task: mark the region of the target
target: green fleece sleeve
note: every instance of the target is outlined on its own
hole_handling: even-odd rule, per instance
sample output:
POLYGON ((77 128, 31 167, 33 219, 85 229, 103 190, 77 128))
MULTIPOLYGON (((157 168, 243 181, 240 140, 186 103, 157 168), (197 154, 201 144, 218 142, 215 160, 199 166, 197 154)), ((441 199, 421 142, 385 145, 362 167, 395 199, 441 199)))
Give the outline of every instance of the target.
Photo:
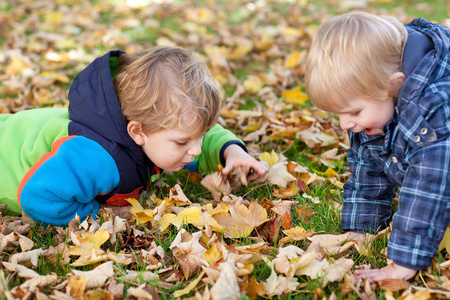
POLYGON ((220 125, 216 124, 213 128, 208 131, 205 135, 202 146, 202 152, 199 157, 199 164, 198 169, 200 172, 217 171, 216 165, 220 164, 224 165, 225 163, 223 160, 223 153, 227 146, 231 144, 237 144, 246 150, 244 143, 239 139, 230 131, 224 128, 220 125))

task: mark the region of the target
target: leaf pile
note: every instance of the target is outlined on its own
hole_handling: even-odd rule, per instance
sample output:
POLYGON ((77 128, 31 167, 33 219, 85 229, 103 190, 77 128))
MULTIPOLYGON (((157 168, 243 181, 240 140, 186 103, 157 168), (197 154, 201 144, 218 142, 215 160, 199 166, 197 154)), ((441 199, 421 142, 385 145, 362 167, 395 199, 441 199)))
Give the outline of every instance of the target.
MULTIPOLYGON (((268 1, 154 1, 8 0, 0 4, 0 113, 11 113, 35 107, 66 106, 68 89, 73 78, 94 59, 112 48, 132 52, 145 45, 175 45, 194 50, 207 62, 216 83, 222 90, 224 101, 219 122, 233 131, 246 142, 250 154, 269 163, 270 169, 265 178, 246 187, 239 186, 239 174, 224 182, 218 174, 188 174, 175 181, 159 180, 152 191, 138 199, 128 199, 132 207, 129 213, 119 216, 104 210, 82 222, 76 217, 67 228, 38 226, 25 217, 0 216, 0 296, 9 299, 152 299, 167 298, 218 299, 294 298, 351 298, 374 299, 381 295, 388 299, 426 299, 450 297, 450 264, 444 254, 428 270, 421 272, 412 285, 406 281, 388 280, 378 283, 377 287, 354 279, 352 272, 355 268, 381 267, 372 257, 385 257, 372 247, 376 242, 385 246, 389 230, 367 237, 374 242, 363 246, 337 230, 325 230, 313 219, 320 214, 318 207, 326 208, 339 219, 342 187, 349 174, 344 162, 348 145, 346 133, 341 131, 334 116, 313 108, 303 87, 304 63, 315 27, 331 15, 353 9, 361 9, 374 12, 368 5, 395 1, 268 1), (333 7, 331 14, 325 7, 333 7)), ((391 12, 404 23, 413 18, 400 7, 391 12)), ((448 249, 447 237, 441 248, 448 249)), ((326 222, 336 222, 331 216, 326 222)))

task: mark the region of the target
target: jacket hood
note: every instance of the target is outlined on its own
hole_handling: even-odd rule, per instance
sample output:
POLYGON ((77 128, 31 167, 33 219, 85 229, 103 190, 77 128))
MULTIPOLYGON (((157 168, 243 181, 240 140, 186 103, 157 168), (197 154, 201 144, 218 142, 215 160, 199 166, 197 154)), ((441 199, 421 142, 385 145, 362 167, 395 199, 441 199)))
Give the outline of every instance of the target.
MULTIPOLYGON (((412 74, 414 70, 426 56, 429 59, 442 59, 448 55, 450 44, 450 29, 442 25, 432 23, 424 19, 419 18, 406 25, 408 32, 408 39, 405 47, 403 61, 403 71, 407 77, 412 74)), ((439 78, 434 78, 435 80, 439 78)))
POLYGON ((127 122, 123 116, 117 96, 114 88, 111 70, 115 70, 114 62, 125 52, 118 51, 111 51, 103 56, 96 59, 82 71, 77 75, 72 84, 69 93, 69 116, 72 121, 86 127, 105 138, 131 149, 138 148, 127 132, 127 122))

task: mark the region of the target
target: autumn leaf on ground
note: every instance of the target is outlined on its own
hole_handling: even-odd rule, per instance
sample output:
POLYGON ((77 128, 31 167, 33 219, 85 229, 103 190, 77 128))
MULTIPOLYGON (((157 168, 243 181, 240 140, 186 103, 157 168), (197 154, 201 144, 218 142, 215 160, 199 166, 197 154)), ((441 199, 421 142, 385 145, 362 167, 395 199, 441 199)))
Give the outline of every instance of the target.
POLYGON ((84 277, 86 284, 86 288, 91 288, 102 287, 105 285, 107 278, 113 278, 114 276, 113 261, 108 261, 98 266, 94 269, 90 271, 82 271, 74 269, 71 270, 74 275, 79 278, 84 277))
POLYGON ((279 162, 279 157, 273 149, 271 152, 272 153, 265 152, 259 155, 259 160, 267 162, 269 166, 269 168, 279 162))
POLYGON ((217 281, 211 290, 212 299, 216 300, 235 299, 240 299, 240 291, 238 281, 236 274, 236 267, 232 261, 227 261, 219 264, 220 275, 217 281))
POLYGON ((297 216, 301 222, 306 224, 308 221, 308 217, 309 217, 315 214, 315 212, 307 210, 306 211, 307 204, 305 204, 297 209, 296 212, 297 216))
POLYGON ((232 238, 238 238, 245 237, 249 236, 255 227, 257 227, 270 220, 267 215, 267 212, 262 206, 255 202, 252 202, 248 207, 243 204, 235 205, 230 207, 230 214, 225 213, 221 213, 214 215, 214 219, 223 227, 225 228, 225 236, 232 238))
POLYGON ((277 295, 281 295, 296 291, 299 284, 296 277, 289 280, 283 275, 277 275, 274 269, 274 264, 269 259, 265 258, 264 261, 269 267, 271 269, 271 273, 267 280, 263 283, 266 295, 270 297, 273 297, 277 295))
POLYGON ((304 106, 309 98, 307 94, 301 91, 301 86, 297 86, 297 87, 291 90, 288 90, 283 93, 282 94, 283 99, 284 97, 285 102, 290 103, 301 106, 304 106))
POLYGON ((350 272, 354 264, 353 260, 342 257, 336 261, 332 264, 326 268, 325 272, 326 274, 323 281, 322 287, 326 286, 329 282, 334 282, 339 281, 343 279, 344 275, 350 272))
POLYGON ((306 240, 308 238, 314 235, 314 231, 312 230, 313 231, 307 230, 309 231, 304 230, 303 227, 299 226, 294 226, 296 227, 287 230, 283 230, 283 233, 287 236, 280 240, 280 243, 288 243, 296 241, 306 240))
POLYGON ((153 221, 154 214, 153 210, 149 209, 144 209, 141 205, 136 199, 132 198, 128 198, 126 199, 132 206, 133 207, 129 210, 139 222, 143 224, 153 221))
POLYGON ((221 173, 219 172, 214 172, 216 173, 209 174, 206 176, 201 180, 201 184, 208 190, 212 193, 214 200, 219 201, 222 197, 222 195, 229 195, 231 192, 231 187, 228 181, 224 181, 221 173))
POLYGON ((352 246, 357 242, 353 241, 348 241, 348 237, 349 233, 344 234, 336 235, 329 234, 315 235, 307 239, 313 242, 318 242, 325 251, 331 256, 339 254, 344 252, 348 250, 352 246))
POLYGON ((287 162, 278 162, 270 168, 267 174, 267 178, 270 183, 281 187, 286 187, 289 182, 298 180, 295 177, 287 171, 287 162))

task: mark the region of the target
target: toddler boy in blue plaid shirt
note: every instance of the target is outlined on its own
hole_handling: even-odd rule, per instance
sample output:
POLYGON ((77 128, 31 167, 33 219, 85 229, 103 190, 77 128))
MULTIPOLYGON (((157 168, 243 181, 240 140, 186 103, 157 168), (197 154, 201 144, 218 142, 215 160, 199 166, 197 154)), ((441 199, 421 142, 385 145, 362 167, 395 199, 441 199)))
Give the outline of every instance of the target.
POLYGON ((450 221, 450 29, 442 25, 432 23, 423 19, 416 19, 405 25, 392 17, 375 15, 362 12, 352 12, 329 19, 318 28, 308 56, 305 74, 306 89, 312 102, 319 108, 338 114, 342 129, 348 130, 351 146, 348 152, 348 162, 352 175, 345 184, 341 226, 343 230, 358 233, 357 238, 364 238, 363 233, 375 233, 387 227, 392 219, 392 231, 389 239, 387 257, 394 262, 381 269, 355 270, 358 277, 376 281, 388 278, 410 279, 420 270, 430 265, 450 221), (398 209, 392 214, 392 200, 399 187, 398 209))

